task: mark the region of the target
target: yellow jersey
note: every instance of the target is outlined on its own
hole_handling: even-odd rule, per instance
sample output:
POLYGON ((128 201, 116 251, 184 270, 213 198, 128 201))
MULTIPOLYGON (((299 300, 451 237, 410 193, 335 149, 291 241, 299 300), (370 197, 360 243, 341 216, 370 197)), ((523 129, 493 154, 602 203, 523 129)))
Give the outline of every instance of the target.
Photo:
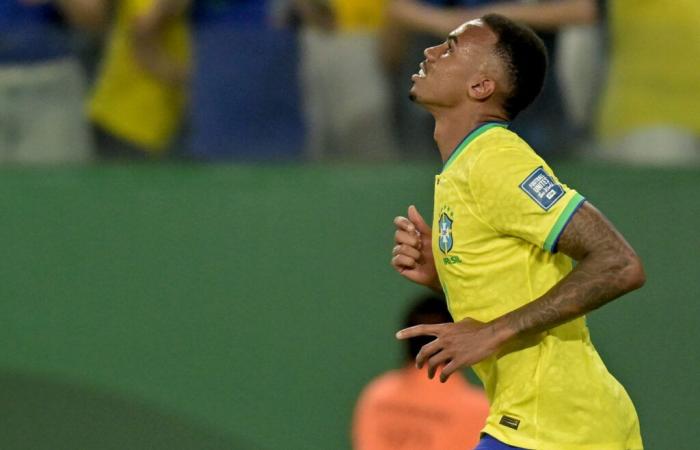
MULTIPOLYGON (((487 123, 470 133, 455 150, 436 179, 432 244, 437 270, 454 321, 469 317, 484 322, 491 321, 540 297, 573 269, 573 261, 555 250, 559 236, 584 199, 578 192, 559 182, 548 165, 521 139, 502 123, 487 123)), ((627 392, 608 371, 591 342, 585 319, 581 317, 542 333, 510 342, 496 354, 472 367, 483 383, 490 401, 490 413, 483 431, 510 445, 536 450, 632 450, 643 449, 636 412, 627 392)))

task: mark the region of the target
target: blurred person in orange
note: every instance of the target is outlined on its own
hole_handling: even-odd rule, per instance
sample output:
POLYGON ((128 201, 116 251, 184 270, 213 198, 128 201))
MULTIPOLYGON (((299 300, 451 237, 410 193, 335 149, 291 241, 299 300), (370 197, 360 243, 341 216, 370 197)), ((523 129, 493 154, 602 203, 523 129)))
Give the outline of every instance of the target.
MULTIPOLYGON (((114 3, 114 15, 104 57, 88 107, 89 116, 97 128, 98 148, 104 157, 143 156, 157 156, 163 153, 179 131, 185 112, 191 57, 190 31, 187 16, 189 0, 119 0, 114 3)), ((110 6, 103 0, 104 8, 110 6)))
MULTIPOLYGON (((352 432, 354 450, 463 450, 472 448, 478 443, 480 431, 484 426, 489 407, 485 392, 473 386, 458 372, 444 384, 428 379, 425 369, 420 370, 415 367, 414 361, 422 346, 432 339, 424 337, 408 339, 405 343, 404 367, 379 376, 366 386, 358 400, 354 416, 352 432)), ((444 299, 435 295, 427 295, 418 299, 409 309, 403 322, 404 328, 424 323, 436 324, 452 321, 444 299)))
POLYGON ((356 159, 377 161, 393 159, 396 155, 396 145, 391 126, 388 87, 381 71, 378 55, 379 34, 384 18, 386 0, 287 0, 288 10, 300 25, 299 39, 301 52, 300 79, 307 136, 306 153, 309 160, 349 160, 356 159))

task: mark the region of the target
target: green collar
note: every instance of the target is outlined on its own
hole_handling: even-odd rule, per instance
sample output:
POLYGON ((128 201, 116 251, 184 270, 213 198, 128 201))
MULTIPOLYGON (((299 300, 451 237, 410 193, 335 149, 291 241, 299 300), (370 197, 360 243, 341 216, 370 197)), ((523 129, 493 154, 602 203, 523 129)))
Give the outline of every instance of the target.
POLYGON ((469 145, 473 141, 487 131, 495 127, 507 128, 510 124, 507 122, 488 122, 479 126, 470 132, 458 145, 452 152, 447 161, 445 162, 441 172, 445 172, 448 168, 469 145))

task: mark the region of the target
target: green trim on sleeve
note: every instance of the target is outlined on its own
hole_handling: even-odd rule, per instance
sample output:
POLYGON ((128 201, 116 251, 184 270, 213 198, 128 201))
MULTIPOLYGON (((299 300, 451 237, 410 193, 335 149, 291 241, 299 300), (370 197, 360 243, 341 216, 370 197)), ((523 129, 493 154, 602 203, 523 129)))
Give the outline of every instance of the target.
POLYGON ((573 215, 585 200, 583 196, 578 193, 576 193, 561 213, 546 239, 544 245, 544 249, 555 254, 556 250, 556 245, 561 234, 573 215))

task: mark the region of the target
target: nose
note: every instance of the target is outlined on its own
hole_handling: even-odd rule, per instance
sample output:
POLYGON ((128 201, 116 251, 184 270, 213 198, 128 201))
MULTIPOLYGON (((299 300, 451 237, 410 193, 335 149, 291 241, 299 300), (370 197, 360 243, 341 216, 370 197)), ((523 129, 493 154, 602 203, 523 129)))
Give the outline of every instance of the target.
POLYGON ((424 54, 425 58, 429 61, 434 59, 434 55, 436 54, 436 50, 441 47, 442 43, 441 45, 439 45, 427 48, 424 50, 424 54))

